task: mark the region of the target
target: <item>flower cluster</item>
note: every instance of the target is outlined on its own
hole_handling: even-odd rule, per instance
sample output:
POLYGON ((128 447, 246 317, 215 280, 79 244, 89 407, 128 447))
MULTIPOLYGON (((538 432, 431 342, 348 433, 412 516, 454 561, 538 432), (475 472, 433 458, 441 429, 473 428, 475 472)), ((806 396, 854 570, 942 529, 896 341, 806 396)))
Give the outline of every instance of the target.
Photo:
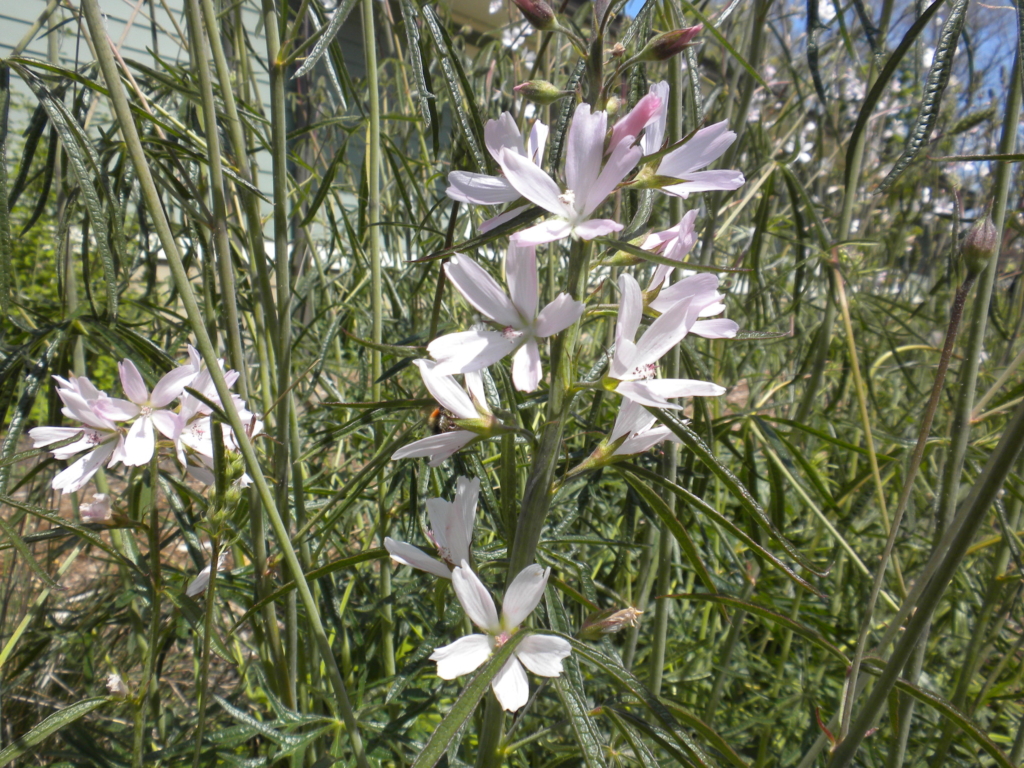
MULTIPOLYGON (((147 465, 160 444, 158 434, 166 438, 180 462, 194 477, 207 484, 213 484, 212 465, 214 452, 210 406, 185 390, 190 388, 212 403, 220 404, 212 379, 196 350, 189 346, 189 361, 167 372, 150 391, 136 365, 129 358, 120 362, 118 368, 125 399, 112 397, 100 390, 86 377, 54 377, 64 416, 80 423, 80 427, 35 427, 28 432, 36 449, 79 437, 51 451, 54 458, 61 460, 77 459, 53 479, 51 488, 69 493, 83 489, 102 466, 113 467, 120 463, 128 467, 147 465), (176 400, 180 402, 176 411, 169 407, 176 400)), ((246 410, 244 402, 235 395, 235 405, 242 419, 249 422, 252 436, 262 431, 262 421, 246 410)), ((104 498, 89 506, 89 514, 97 519, 103 518, 101 507, 105 504, 109 515, 109 501, 104 498)), ((225 449, 237 451, 237 444, 230 429, 222 425, 225 449)), ((224 375, 231 386, 237 379, 238 373, 229 369, 224 375)), ((239 482, 244 486, 249 480, 244 475, 239 482)))
MULTIPOLYGON (((511 220, 535 204, 550 216, 511 235, 504 263, 505 287, 471 256, 455 253, 444 266, 446 278, 483 320, 472 328, 436 338, 426 347, 431 359, 415 360, 424 384, 438 404, 430 422, 434 433, 394 452, 393 459, 424 457, 433 468, 473 444, 516 428, 502 421, 497 403, 487 401, 488 369, 511 355, 511 382, 520 392, 535 392, 544 382, 541 341, 580 323, 588 310, 583 296, 562 292, 541 308, 536 247, 568 238, 589 241, 623 231, 623 223, 599 215, 606 201, 620 187, 653 188, 682 199, 695 192, 737 189, 744 181, 742 173, 730 170, 701 170, 723 154, 736 137, 723 122, 697 131, 678 145, 664 149, 668 85, 656 82, 638 104, 609 129, 607 113, 579 104, 568 131, 561 183, 541 167, 548 128, 536 121, 526 140, 508 112, 485 126, 486 146, 502 172, 497 176, 454 170, 449 176, 448 197, 468 204, 507 207, 482 223, 483 232, 511 220)), ((578 382, 576 388, 598 388, 621 396, 621 405, 611 433, 570 476, 646 451, 662 441, 678 439, 648 409, 682 409, 679 398, 722 395, 726 389, 712 382, 658 376, 659 360, 690 334, 712 339, 734 338, 739 328, 732 320, 714 317, 726 310, 717 275, 698 273, 672 283, 670 261, 680 264, 696 243, 696 211, 688 211, 676 225, 633 242, 658 260, 645 292, 627 271, 618 276, 619 302, 614 341, 605 375, 597 382, 578 382), (644 315, 652 319, 641 332, 644 315)), ((449 680, 476 670, 517 633, 542 598, 551 571, 536 563, 525 567, 508 585, 500 616, 491 595, 471 566, 474 521, 481 480, 460 477, 454 502, 434 498, 426 502, 435 557, 410 544, 386 538, 384 543, 393 560, 450 581, 467 616, 484 634, 469 634, 433 651, 439 677, 449 680)), ((527 670, 541 676, 557 677, 572 647, 564 637, 532 632, 521 640, 491 685, 502 708, 515 712, 528 701, 527 670)), ((625 609, 600 626, 610 632, 639 618, 636 609, 625 609)))

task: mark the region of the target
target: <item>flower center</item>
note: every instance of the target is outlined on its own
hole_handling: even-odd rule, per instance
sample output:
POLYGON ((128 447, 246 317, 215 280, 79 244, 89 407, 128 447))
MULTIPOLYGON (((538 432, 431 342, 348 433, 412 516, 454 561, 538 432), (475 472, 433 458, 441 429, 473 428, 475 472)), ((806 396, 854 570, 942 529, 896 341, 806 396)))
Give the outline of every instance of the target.
POLYGON ((511 326, 506 326, 502 331, 502 335, 505 340, 512 341, 522 335, 522 332, 516 329, 511 326))
POLYGON ((511 637, 511 633, 507 631, 503 631, 495 637, 495 648, 499 648, 505 644, 511 637))
POLYGON ((145 418, 150 417, 153 411, 153 407, 146 405, 142 405, 144 406, 140 406, 140 417, 145 418))
POLYGON ((558 201, 570 208, 575 208, 575 192, 570 189, 558 196, 558 201))
POLYGON ((102 441, 102 437, 100 433, 95 431, 87 431, 84 436, 84 439, 91 445, 97 445, 102 441))
POLYGON ((655 378, 657 373, 658 367, 657 363, 655 362, 638 366, 629 373, 632 380, 647 380, 655 378))

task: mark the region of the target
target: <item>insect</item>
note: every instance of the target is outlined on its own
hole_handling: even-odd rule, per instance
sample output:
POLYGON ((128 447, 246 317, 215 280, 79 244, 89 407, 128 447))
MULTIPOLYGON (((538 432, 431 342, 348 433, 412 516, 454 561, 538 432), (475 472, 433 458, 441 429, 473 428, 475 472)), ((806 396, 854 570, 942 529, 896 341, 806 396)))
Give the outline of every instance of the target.
POLYGON ((457 430, 458 426, 455 422, 456 417, 454 413, 438 405, 431 413, 428 417, 427 423, 431 430, 432 434, 437 435, 457 430))

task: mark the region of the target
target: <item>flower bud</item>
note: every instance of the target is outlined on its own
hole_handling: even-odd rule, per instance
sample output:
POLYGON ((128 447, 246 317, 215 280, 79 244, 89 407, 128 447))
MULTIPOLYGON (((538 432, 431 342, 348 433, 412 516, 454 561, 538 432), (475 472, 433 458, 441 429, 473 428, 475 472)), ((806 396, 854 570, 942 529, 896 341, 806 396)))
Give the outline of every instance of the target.
POLYGON ((586 619, 579 633, 579 638, 587 640, 597 640, 605 635, 615 633, 627 627, 636 626, 643 612, 631 606, 621 610, 608 609, 594 613, 586 619))
POLYGON ((608 97, 605 106, 605 110, 610 118, 616 115, 620 111, 621 105, 621 100, 616 96, 613 95, 608 97))
POLYGON ((635 57, 635 61, 664 61, 674 56, 692 44, 693 40, 703 29, 703 25, 697 25, 693 27, 680 29, 658 35, 649 42, 635 57))
POLYGON ((998 231, 987 213, 977 221, 968 233, 965 240, 962 252, 965 264, 970 273, 975 274, 983 272, 998 248, 998 231))
POLYGON ((543 0, 512 0, 523 14, 527 21, 535 28, 541 30, 549 30, 553 29, 557 26, 557 22, 554 11, 548 3, 543 0))
POLYGON ((109 497, 105 494, 92 494, 93 502, 87 505, 80 506, 80 514, 83 522, 96 523, 107 522, 111 516, 111 505, 109 497))
POLYGON ((544 80, 531 80, 515 86, 513 90, 528 101, 542 105, 548 105, 563 98, 573 95, 573 91, 560 90, 553 84, 544 80))
POLYGON ((129 694, 128 688, 118 673, 112 673, 108 675, 106 686, 111 696, 121 698, 126 698, 129 694))

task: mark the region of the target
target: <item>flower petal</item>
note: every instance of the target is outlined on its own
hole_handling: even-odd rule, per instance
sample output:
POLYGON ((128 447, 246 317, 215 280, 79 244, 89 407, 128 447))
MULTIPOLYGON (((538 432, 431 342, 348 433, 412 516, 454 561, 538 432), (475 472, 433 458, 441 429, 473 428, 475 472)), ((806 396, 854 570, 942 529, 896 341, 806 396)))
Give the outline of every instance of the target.
POLYGON ((721 297, 717 292, 719 281, 717 275, 706 273, 702 273, 686 277, 678 282, 662 289, 656 298, 650 302, 650 307, 659 312, 665 312, 673 306, 684 300, 690 299, 697 310, 703 310, 707 307, 719 301, 721 297))
POLYGON ((649 93, 658 96, 660 103, 659 110, 654 120, 649 123, 641 140, 641 148, 645 156, 660 150, 664 139, 669 101, 670 88, 667 81, 661 81, 650 86, 649 93))
POLYGON ((149 392, 140 373, 133 362, 128 358, 118 364, 123 389, 125 394, 129 400, 138 405, 142 405, 147 403, 149 399, 149 392))
POLYGON ((140 412, 139 406, 130 401, 118 398, 113 398, 107 397, 93 401, 92 406, 93 413, 111 421, 126 421, 136 417, 140 412))
POLYGON ((681 442, 677 436, 667 427, 659 426, 638 433, 628 438, 614 451, 613 455, 627 456, 644 452, 661 442, 667 440, 674 442, 681 442))
POLYGON ((655 362, 685 337, 696 320, 699 310, 693 303, 692 298, 688 298, 673 305, 651 324, 637 343, 637 354, 636 365, 646 365, 655 362))
POLYGON ((458 451, 465 447, 478 436, 474 433, 463 429, 436 435, 432 435, 404 446, 395 452, 391 458, 395 460, 406 458, 429 457, 428 466, 435 467, 458 451))
POLYGON ((469 396, 451 375, 437 373, 438 364, 428 360, 418 359, 413 361, 418 367, 424 384, 430 393, 438 403, 461 419, 476 419, 479 415, 469 396))
POLYGON ((527 145, 527 157, 539 166, 542 164, 545 146, 549 134, 549 130, 548 126, 537 119, 534 123, 527 145))
POLYGON ((681 409, 682 406, 670 402, 659 395, 649 387, 649 381, 621 381, 614 390, 627 399, 640 404, 659 408, 676 409, 681 409))
POLYGON ((427 350, 437 362, 438 369, 437 375, 449 375, 481 370, 497 362, 515 350, 518 339, 495 331, 473 329, 473 330, 450 334, 437 338, 428 345, 427 350))
POLYGON ((486 393, 484 387, 482 370, 477 371, 469 371, 464 374, 464 379, 467 390, 478 412, 482 414, 492 414, 486 398, 486 393))
POLYGON ((738 331, 739 327, 736 322, 728 319, 720 318, 719 319, 703 320, 698 320, 691 326, 690 333, 706 338, 714 339, 729 338, 734 338, 738 331))
POLYGON ((543 595, 550 572, 550 568, 545 569, 535 563, 524 568, 515 578, 506 591, 503 604, 502 619, 502 628, 508 631, 515 629, 533 612, 543 595))
POLYGON ((732 170, 713 170, 692 172, 676 177, 686 179, 681 183, 660 188, 665 193, 685 199, 692 193, 714 191, 729 191, 737 189, 745 183, 745 177, 740 171, 732 170))
POLYGON ((81 395, 69 390, 59 389, 58 394, 66 407, 61 410, 65 415, 91 427, 103 430, 112 430, 116 428, 115 423, 95 410, 97 405, 110 399, 105 397, 96 400, 86 401, 81 395))
POLYGON ((657 173, 659 175, 681 178, 709 164, 720 157, 736 139, 736 134, 728 129, 727 120, 706 127, 696 132, 691 139, 681 146, 665 155, 660 162, 657 173))
POLYGON ((386 537, 384 541, 384 545, 393 560, 401 564, 407 565, 445 579, 451 579, 451 572, 446 565, 429 556, 413 545, 386 537))
POLYGON ((561 293, 538 314, 535 325, 536 337, 545 338, 566 329, 580 318, 585 310, 585 305, 575 300, 567 293, 561 293))
POLYGON ((52 489, 69 493, 76 492, 85 486, 106 460, 114 452, 115 442, 111 440, 98 446, 92 451, 55 476, 51 484, 52 489))
POLYGON ((508 148, 513 152, 520 155, 524 154, 523 138, 512 114, 508 112, 502 112, 497 120, 488 120, 484 128, 484 137, 486 147, 495 160, 500 162, 500 155, 503 148, 508 148))
POLYGON ((683 379, 655 379, 644 382, 649 391, 653 392, 658 396, 665 398, 719 396, 726 393, 725 388, 715 383, 697 380, 683 379))
POLYGON ((636 333, 639 327, 642 310, 642 297, 638 282, 631 275, 624 273, 619 277, 620 299, 619 310, 616 325, 616 344, 625 341, 635 342, 636 333))
POLYGON ((196 578, 191 581, 186 590, 187 597, 195 597, 206 590, 210 580, 211 568, 207 564, 199 573, 196 578))
POLYGON ((559 198, 561 190, 551 177, 528 159, 507 149, 502 150, 498 160, 510 184, 525 198, 553 213, 566 217, 569 212, 559 198))
POLYGON ((516 389, 523 392, 532 392, 536 390, 542 376, 542 367, 537 339, 532 338, 519 348, 513 357, 512 370, 512 378, 516 389))
POLYGON ((141 466, 147 464, 153 455, 155 440, 152 421, 146 417, 140 417, 132 426, 124 442, 124 454, 123 463, 127 466, 141 466))
POLYGON ((151 413, 150 416, 154 426, 165 436, 172 440, 176 440, 182 431, 183 425, 179 415, 167 410, 156 410, 151 413))
POLYGON ((496 216, 482 222, 479 227, 480 234, 484 234, 497 227, 513 219, 531 207, 530 203, 513 208, 496 216))
POLYGON ((447 196, 451 199, 466 203, 480 205, 499 205, 511 202, 519 199, 520 195, 504 177, 488 175, 464 171, 451 171, 448 176, 449 185, 445 191, 447 196))
POLYGON ((457 489, 454 501, 454 519, 459 521, 464 532, 466 544, 466 550, 465 554, 452 551, 454 556, 459 557, 458 563, 463 559, 469 560, 469 548, 472 542, 477 507, 480 489, 480 482, 478 478, 471 479, 460 476, 457 480, 457 489))
POLYGON ((610 219, 591 219, 576 225, 573 229, 573 233, 581 239, 588 241, 611 233, 620 231, 624 228, 622 224, 610 219))
POLYGON ((529 694, 529 686, 525 670, 514 654, 494 678, 491 685, 493 692, 504 710, 511 712, 515 712, 527 703, 529 694))
POLYGON ((511 236, 510 240, 520 246, 530 245, 534 246, 556 241, 569 236, 573 230, 567 220, 559 218, 545 221, 524 230, 517 232, 511 236))
POLYGON ((571 644, 563 638, 550 635, 533 634, 521 641, 514 652, 524 666, 532 673, 545 677, 558 677, 562 672, 562 660, 571 654, 571 644))
POLYGON ((197 373, 191 365, 187 365, 178 367, 164 375, 156 385, 149 399, 149 404, 155 408, 163 408, 181 395, 184 390, 195 378, 197 373))
POLYGON ((502 325, 521 328, 522 320, 513 303, 491 275, 468 256, 456 253, 445 266, 445 272, 453 284, 471 305, 484 315, 502 325))
POLYGON ((618 146, 620 142, 628 136, 636 137, 652 122, 658 119, 659 112, 664 111, 661 99, 652 89, 649 93, 640 99, 629 113, 617 122, 612 128, 610 141, 607 151, 611 152, 618 146))
POLYGON ((574 191, 578 198, 585 196, 594 185, 601 171, 601 159, 604 154, 604 142, 607 129, 607 113, 603 111, 591 112, 590 104, 582 103, 576 108, 570 128, 565 153, 565 177, 568 188, 574 191))
POLYGON ((437 675, 446 680, 451 680, 474 671, 487 661, 492 652, 491 641, 486 635, 472 634, 461 638, 448 645, 440 647, 434 650, 429 659, 437 663, 437 675))
POLYGON ((511 300, 523 321, 531 322, 537 314, 538 306, 538 279, 535 247, 511 242, 507 251, 505 270, 511 300))
POLYGON ((577 210, 585 217, 590 215, 614 190, 617 186, 634 167, 642 156, 641 148, 632 146, 632 142, 623 141, 614 151, 595 180, 583 188, 572 186, 577 195, 577 210), (585 195, 585 200, 580 200, 580 195, 585 195))
POLYGON ((611 433, 608 439, 611 443, 625 435, 644 430, 656 421, 656 417, 651 414, 641 405, 630 400, 626 400, 622 403, 611 433))
POLYGON ((468 616, 479 628, 493 635, 501 632, 501 627, 493 600, 485 586, 473 572, 466 561, 462 561, 459 567, 455 568, 452 573, 453 586, 460 603, 468 616))

